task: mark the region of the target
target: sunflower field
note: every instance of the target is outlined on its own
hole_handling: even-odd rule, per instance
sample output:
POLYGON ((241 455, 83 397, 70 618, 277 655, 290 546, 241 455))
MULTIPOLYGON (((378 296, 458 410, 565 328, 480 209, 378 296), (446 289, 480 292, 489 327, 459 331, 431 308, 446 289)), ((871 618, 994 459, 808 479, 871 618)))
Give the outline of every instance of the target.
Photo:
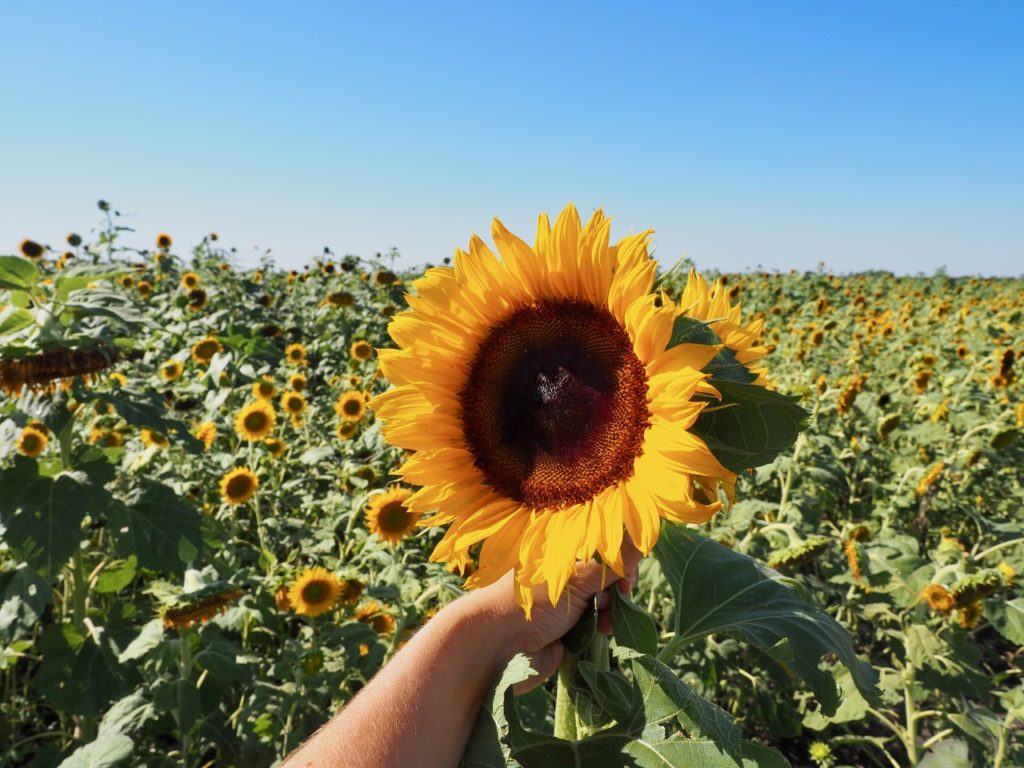
MULTIPOLYGON (((366 259, 324 252, 301 271, 246 267, 214 234, 187 248, 161 233, 147 251, 124 244, 129 231, 113 207, 101 201, 103 220, 90 240, 73 234, 57 247, 26 240, 0 266, 0 766, 269 765, 283 758, 355 694, 482 567, 475 541, 432 561, 445 530, 424 525, 407 476, 394 474, 409 456, 384 434, 390 382, 380 361, 395 345, 388 324, 415 301, 418 270, 399 269, 397 252, 366 259)), ((685 327, 692 341, 742 306, 744 334, 728 359, 746 378, 715 380, 725 395, 757 383, 759 394, 705 423, 705 439, 736 479, 691 488, 709 511, 706 524, 665 523, 631 600, 617 601, 614 668, 580 664, 571 752, 555 719, 555 681, 517 698, 505 693, 522 672, 513 661, 482 716, 503 738, 497 752, 474 735, 464 766, 857 766, 945 768, 1024 766, 1024 369, 1024 280, 789 272, 689 275, 677 266, 656 276, 657 300, 691 306, 699 294, 714 296, 704 315, 685 327), (750 440, 729 443, 737 424, 750 440)))

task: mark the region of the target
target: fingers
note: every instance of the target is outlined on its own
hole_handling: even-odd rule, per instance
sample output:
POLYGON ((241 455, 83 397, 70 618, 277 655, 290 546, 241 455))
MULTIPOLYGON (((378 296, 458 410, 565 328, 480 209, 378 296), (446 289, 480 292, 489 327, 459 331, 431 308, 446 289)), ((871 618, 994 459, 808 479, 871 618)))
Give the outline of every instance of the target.
POLYGON ((560 641, 556 640, 528 656, 531 666, 538 674, 524 681, 513 686, 513 694, 521 695, 530 691, 542 684, 545 680, 557 671, 564 654, 564 649, 560 641))

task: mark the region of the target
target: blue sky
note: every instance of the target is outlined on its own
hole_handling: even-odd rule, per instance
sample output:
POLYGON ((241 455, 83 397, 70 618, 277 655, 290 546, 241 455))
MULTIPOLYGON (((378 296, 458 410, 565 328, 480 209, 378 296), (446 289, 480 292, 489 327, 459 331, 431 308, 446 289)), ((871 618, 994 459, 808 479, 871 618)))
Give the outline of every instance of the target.
POLYGON ((685 253, 702 267, 832 268, 996 274, 1024 274, 1024 3, 726 2, 702 3, 197 3, 8 2, 0 6, 0 252, 13 251, 23 236, 57 244, 68 230, 87 231, 99 218, 94 202, 102 196, 130 214, 140 246, 165 228, 186 244, 214 229, 247 260, 267 246, 283 266, 302 264, 328 244, 336 251, 369 254, 397 245, 407 263, 440 260, 476 231, 487 236, 492 215, 532 238, 536 213, 573 201, 584 212, 603 205, 621 232, 652 226, 660 259, 668 263, 685 253))

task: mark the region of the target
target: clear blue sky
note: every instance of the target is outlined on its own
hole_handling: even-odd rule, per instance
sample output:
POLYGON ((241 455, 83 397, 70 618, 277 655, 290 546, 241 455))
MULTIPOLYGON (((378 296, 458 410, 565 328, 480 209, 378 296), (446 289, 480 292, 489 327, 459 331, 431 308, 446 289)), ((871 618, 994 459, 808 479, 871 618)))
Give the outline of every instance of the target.
POLYGON ((573 201, 585 212, 599 205, 616 218, 619 232, 653 226, 659 255, 666 263, 685 253, 703 267, 814 268, 820 259, 839 271, 881 267, 908 273, 945 266, 953 273, 1024 274, 1024 3, 857 2, 553 3, 467 3, 17 2, 0 5, 0 252, 11 252, 26 235, 56 245, 69 229, 88 230, 98 217, 94 202, 102 196, 130 213, 141 245, 165 228, 186 243, 213 229, 247 256, 269 246, 281 265, 302 264, 324 246, 365 255, 397 245, 408 263, 441 259, 498 215, 531 238, 536 214, 573 201))

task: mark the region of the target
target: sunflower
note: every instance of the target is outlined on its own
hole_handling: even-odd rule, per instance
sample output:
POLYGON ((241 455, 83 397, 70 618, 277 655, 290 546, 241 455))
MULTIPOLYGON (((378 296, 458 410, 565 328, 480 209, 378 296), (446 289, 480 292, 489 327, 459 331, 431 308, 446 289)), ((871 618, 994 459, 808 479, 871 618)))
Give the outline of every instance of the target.
POLYGON ((276 388, 272 381, 266 378, 253 382, 251 391, 253 396, 259 400, 272 400, 276 395, 276 388))
POLYGON ((162 612, 163 625, 165 629, 182 629, 203 623, 226 610, 230 603, 242 596, 243 591, 227 582, 215 582, 190 593, 183 594, 176 597, 171 605, 166 606, 162 612))
POLYGON ((206 421, 199 425, 194 433, 195 437, 203 443, 204 449, 208 451, 216 440, 217 432, 216 424, 211 421, 206 421))
POLYGON ((292 390, 298 392, 302 392, 307 388, 308 382, 307 377, 301 373, 294 373, 289 378, 289 384, 292 390))
POLYGON ((363 592, 364 588, 363 582, 357 579, 352 578, 348 578, 341 581, 341 589, 339 597, 340 602, 346 605, 353 605, 357 603, 363 592))
POLYGON ((282 409, 292 417, 296 418, 302 415, 306 409, 307 405, 306 399, 300 392, 294 391, 288 391, 283 394, 281 398, 282 409))
POLYGON ((954 600, 950 591, 945 587, 939 584, 929 584, 921 591, 921 599, 928 604, 929 608, 936 613, 943 614, 949 613, 954 607, 954 600))
POLYGON ((189 270, 182 275, 180 283, 185 290, 190 291, 199 287, 201 281, 199 275, 189 270))
POLYGON ((285 441, 275 438, 267 438, 264 443, 268 451, 273 457, 277 458, 284 454, 286 447, 285 441))
POLYGON ((341 421, 337 427, 337 435, 340 440, 348 440, 355 436, 358 428, 357 422, 345 421, 341 421))
POLYGON ((124 288, 132 288, 135 284, 135 279, 130 275, 123 275, 118 280, 119 284, 124 288))
POLYGON ((82 244, 82 240, 81 236, 75 233, 70 233, 67 235, 66 242, 72 247, 78 248, 82 244))
MULTIPOLYGON (((415 452, 396 473, 407 483, 423 487, 407 501, 413 513, 437 512, 424 523, 452 524, 430 557, 447 563, 482 541, 478 569, 466 583, 470 587, 487 585, 514 567, 519 601, 529 615, 534 587, 546 583, 549 599, 556 604, 578 561, 587 561, 597 553, 614 573, 624 574, 621 552, 624 529, 641 552, 649 554, 660 534, 660 518, 695 523, 707 521, 721 506, 696 499, 694 476, 731 480, 733 476, 689 429, 706 403, 693 397, 708 376, 701 371, 720 349, 691 343, 668 348, 678 309, 666 298, 651 293, 657 263, 648 255, 649 232, 638 233, 609 246, 610 221, 598 210, 584 227, 570 204, 552 225, 541 215, 534 248, 495 221, 492 230, 502 262, 475 236, 468 252, 457 251, 453 268, 433 268, 415 282, 409 310, 396 315, 388 330, 399 348, 379 350, 380 365, 395 387, 370 403, 385 423, 383 434, 392 444, 415 452)), ((751 335, 753 331, 734 322, 738 334, 751 335)))
POLYGON ((364 340, 357 340, 352 342, 350 349, 350 354, 353 359, 360 361, 366 361, 373 355, 373 348, 371 344, 364 340))
POLYGON ((345 308, 353 306, 355 302, 355 298, 352 294, 346 291, 328 293, 323 302, 329 306, 339 308, 345 308))
POLYGON ((137 285, 136 289, 141 297, 147 298, 153 293, 153 285, 147 280, 140 280, 137 285))
POLYGON ((90 444, 98 445, 104 448, 117 448, 123 446, 123 437, 120 432, 95 426, 90 429, 87 439, 90 444))
MULTIPOLYGON (((767 349, 759 343, 763 333, 764 319, 756 319, 746 324, 742 322, 741 304, 731 305, 723 278, 719 278, 712 287, 692 268, 679 301, 680 314, 709 324, 722 343, 735 355, 736 360, 757 377, 754 383, 765 385, 765 369, 757 367, 757 362, 767 354, 767 349)), ((822 332, 816 331, 811 340, 812 345, 819 346, 824 337, 822 332)))
POLYGON ((34 458, 38 456, 46 449, 49 440, 46 432, 32 425, 24 427, 17 441, 17 448, 18 452, 27 457, 34 458))
POLYGON ((394 618, 384 611, 384 607, 375 600, 369 600, 358 608, 355 613, 356 620, 371 626, 376 633, 383 635, 391 634, 394 630, 394 618))
POLYGON ((20 252, 26 257, 32 259, 37 259, 43 256, 45 252, 45 248, 37 242, 29 239, 25 239, 20 243, 19 248, 20 252))
POLYGON ((396 543, 413 531, 419 518, 418 514, 409 509, 406 504, 412 493, 410 489, 396 486, 373 498, 366 509, 366 522, 370 531, 385 541, 396 543))
POLYGON ((173 243, 173 239, 171 235, 166 233, 159 233, 156 239, 156 244, 159 249, 166 250, 170 248, 173 243))
POLYGON ((201 365, 205 365, 209 364, 214 356, 223 350, 222 344, 215 338, 210 336, 195 343, 191 350, 191 355, 194 362, 201 365))
POLYGON ((224 502, 233 506, 243 504, 250 500, 258 490, 259 480, 253 471, 243 466, 230 471, 223 476, 220 482, 220 494, 224 502))
POLYGON ((124 373, 120 372, 113 372, 109 374, 108 379, 112 382, 118 387, 122 387, 127 386, 127 377, 124 373))
POLYGON ((314 617, 329 611, 337 601, 342 591, 342 586, 339 579, 322 567, 314 567, 306 569, 299 573, 289 590, 288 597, 293 608, 297 614, 314 617))
MULTIPOLYGON (((160 376, 166 381, 174 381, 181 377, 184 370, 184 366, 180 361, 171 359, 166 361, 160 366, 159 371, 160 376)), ((195 349, 193 349, 193 357, 195 357, 195 349)))
POLYGON ((205 307, 208 299, 207 293, 201 288, 192 289, 188 294, 188 301, 187 306, 189 310, 196 311, 200 310, 205 307))
POLYGON ((306 364, 307 351, 304 345, 300 343, 294 343, 287 346, 285 350, 285 357, 290 364, 300 366, 306 364))
POLYGON ((242 439, 250 442, 262 440, 272 432, 276 424, 276 413, 273 407, 267 400, 257 400, 248 404, 239 411, 235 417, 234 426, 236 432, 242 439))
POLYGON ((169 446, 169 441, 166 435, 160 432, 148 429, 142 429, 140 433, 140 439, 144 447, 155 447, 162 450, 169 446))
POLYGON ((355 422, 361 420, 365 412, 367 404, 366 397, 362 392, 356 391, 349 391, 341 394, 336 401, 334 405, 334 410, 338 417, 344 420, 355 422))

